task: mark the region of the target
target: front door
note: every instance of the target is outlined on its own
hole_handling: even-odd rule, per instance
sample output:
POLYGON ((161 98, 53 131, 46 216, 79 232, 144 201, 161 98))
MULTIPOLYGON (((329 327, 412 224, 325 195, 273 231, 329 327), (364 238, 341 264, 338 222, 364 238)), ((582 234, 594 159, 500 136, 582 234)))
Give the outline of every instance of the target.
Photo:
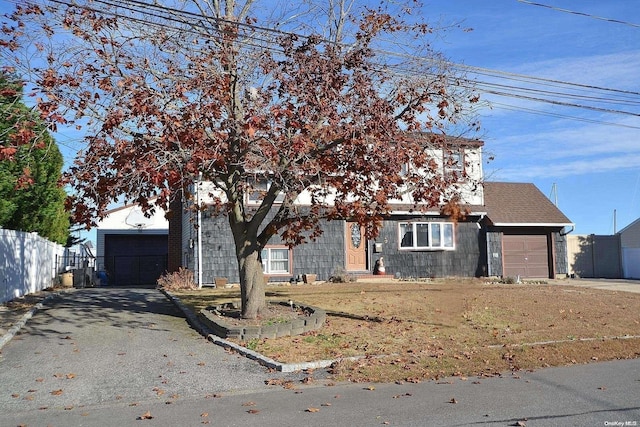
POLYGON ((346 255, 346 271, 364 271, 367 269, 366 254, 366 242, 364 235, 363 228, 356 223, 347 222, 345 227, 346 255))

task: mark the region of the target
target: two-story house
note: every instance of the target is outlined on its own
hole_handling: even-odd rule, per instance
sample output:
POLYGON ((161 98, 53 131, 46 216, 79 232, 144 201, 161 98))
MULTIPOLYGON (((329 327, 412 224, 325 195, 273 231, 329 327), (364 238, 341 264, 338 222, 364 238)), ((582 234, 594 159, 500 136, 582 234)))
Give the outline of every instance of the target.
MULTIPOLYGON (((323 234, 316 240, 290 249, 275 237, 262 252, 263 270, 270 281, 286 281, 295 280, 306 274, 315 274, 318 280, 327 280, 339 271, 360 275, 372 274, 376 263, 383 258, 386 274, 401 278, 502 276, 526 278, 549 278, 567 274, 567 248, 564 230, 573 224, 532 184, 482 182, 482 141, 457 139, 452 147, 431 153, 438 160, 442 173, 453 173, 468 178, 459 184, 460 202, 465 212, 464 217, 453 219, 440 207, 418 212, 408 200, 395 200, 392 211, 383 222, 380 234, 375 240, 367 240, 358 224, 347 221, 325 221, 322 225, 323 234)), ((227 219, 223 216, 210 216, 205 212, 197 213, 173 207, 173 211, 183 212, 170 220, 170 266, 182 265, 193 270, 203 285, 214 284, 216 278, 225 278, 231 283, 239 281, 233 241, 227 219)), ((305 204, 304 194, 297 199, 300 206, 305 204)), ((201 189, 201 195, 211 194, 211 190, 201 189)), ((256 203, 249 194, 246 204, 256 203)))

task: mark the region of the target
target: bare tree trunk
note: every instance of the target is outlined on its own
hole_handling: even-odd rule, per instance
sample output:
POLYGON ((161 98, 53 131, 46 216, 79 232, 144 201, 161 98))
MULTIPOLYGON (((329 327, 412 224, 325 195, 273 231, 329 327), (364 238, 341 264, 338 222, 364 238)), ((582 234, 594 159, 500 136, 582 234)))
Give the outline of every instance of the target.
POLYGON ((265 293, 265 280, 262 263, 259 257, 258 250, 247 253, 240 253, 238 257, 242 308, 242 318, 253 319, 258 317, 266 306, 265 293))

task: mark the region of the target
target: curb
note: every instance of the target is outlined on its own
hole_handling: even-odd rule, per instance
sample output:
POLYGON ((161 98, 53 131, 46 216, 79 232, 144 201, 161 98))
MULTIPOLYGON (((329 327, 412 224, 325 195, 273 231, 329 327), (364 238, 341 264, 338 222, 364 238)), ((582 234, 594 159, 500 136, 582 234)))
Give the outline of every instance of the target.
POLYGON ((20 320, 7 331, 0 339, 0 349, 2 349, 6 344, 10 342, 13 338, 26 324, 35 314, 39 310, 43 309, 45 303, 54 298, 60 295, 56 293, 46 296, 42 301, 38 303, 26 313, 22 316, 20 320))
POLYGON ((319 369, 328 367, 337 362, 344 361, 355 361, 363 358, 366 356, 358 356, 329 360, 322 360, 310 362, 290 363, 290 364, 278 362, 261 354, 229 341, 210 333, 206 326, 202 323, 192 311, 188 308, 175 296, 165 290, 161 289, 159 290, 183 312, 189 323, 194 329, 213 343, 222 347, 233 350, 243 356, 256 361, 262 365, 271 369, 286 373, 295 372, 310 369, 319 369))

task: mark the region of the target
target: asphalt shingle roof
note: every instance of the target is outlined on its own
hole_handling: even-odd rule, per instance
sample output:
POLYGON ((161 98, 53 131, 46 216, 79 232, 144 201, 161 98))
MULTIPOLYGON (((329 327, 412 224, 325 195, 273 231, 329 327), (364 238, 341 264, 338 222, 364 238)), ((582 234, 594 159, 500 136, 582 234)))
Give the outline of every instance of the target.
POLYGON ((484 193, 485 207, 488 219, 495 225, 514 225, 518 224, 537 225, 552 225, 557 226, 572 225, 572 223, 533 183, 484 182, 484 193))

